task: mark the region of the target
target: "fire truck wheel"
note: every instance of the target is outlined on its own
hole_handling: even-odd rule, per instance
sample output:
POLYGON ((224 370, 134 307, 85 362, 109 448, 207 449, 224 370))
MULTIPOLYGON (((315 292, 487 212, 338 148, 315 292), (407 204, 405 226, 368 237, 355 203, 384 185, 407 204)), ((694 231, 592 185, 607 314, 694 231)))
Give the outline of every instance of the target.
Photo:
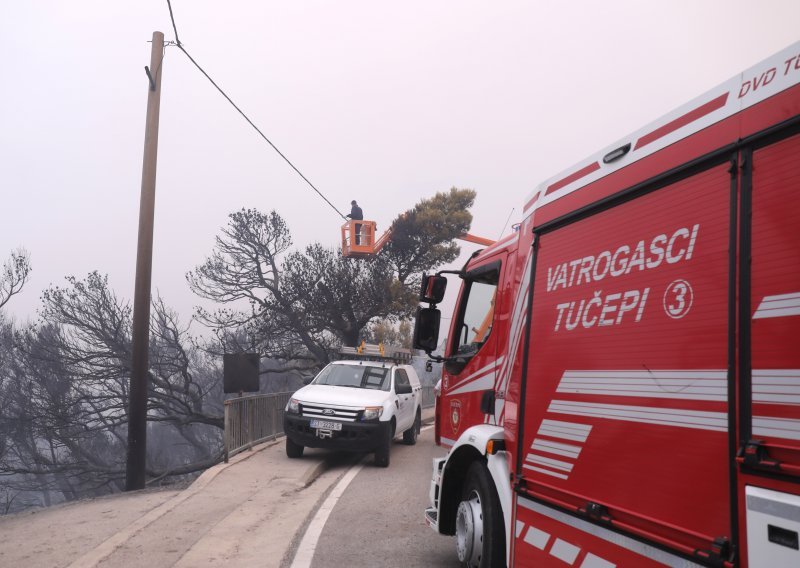
POLYGON ((505 537, 498 496, 493 486, 489 472, 483 463, 475 462, 470 466, 462 493, 462 499, 458 507, 456 519, 456 537, 458 558, 467 568, 492 568, 505 566, 505 537))
POLYGON ((300 444, 293 442, 287 435, 286 440, 286 453, 289 458, 299 458, 303 456, 304 446, 300 444))
POLYGON ((415 445, 419 434, 421 429, 421 412, 418 408, 416 415, 413 426, 403 433, 403 442, 408 445, 415 445))

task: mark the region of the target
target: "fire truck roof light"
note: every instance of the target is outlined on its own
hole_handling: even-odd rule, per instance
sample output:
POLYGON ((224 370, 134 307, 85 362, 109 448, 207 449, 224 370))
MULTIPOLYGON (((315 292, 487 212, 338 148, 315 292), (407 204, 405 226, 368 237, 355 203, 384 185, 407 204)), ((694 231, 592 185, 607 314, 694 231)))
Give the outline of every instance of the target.
POLYGON ((603 158, 603 163, 608 164, 616 160, 621 158, 629 152, 631 148, 631 143, 629 143, 612 151, 606 154, 603 158))

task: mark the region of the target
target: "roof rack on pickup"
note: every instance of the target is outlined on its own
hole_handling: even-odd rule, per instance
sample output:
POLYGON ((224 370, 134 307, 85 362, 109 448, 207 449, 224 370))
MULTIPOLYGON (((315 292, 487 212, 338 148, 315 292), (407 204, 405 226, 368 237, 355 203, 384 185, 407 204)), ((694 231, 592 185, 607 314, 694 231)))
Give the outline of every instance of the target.
POLYGON ((412 354, 411 350, 399 347, 383 345, 383 343, 375 344, 367 344, 363 341, 359 347, 342 347, 339 352, 343 359, 365 360, 372 361, 390 361, 399 364, 407 364, 411 362, 412 354))

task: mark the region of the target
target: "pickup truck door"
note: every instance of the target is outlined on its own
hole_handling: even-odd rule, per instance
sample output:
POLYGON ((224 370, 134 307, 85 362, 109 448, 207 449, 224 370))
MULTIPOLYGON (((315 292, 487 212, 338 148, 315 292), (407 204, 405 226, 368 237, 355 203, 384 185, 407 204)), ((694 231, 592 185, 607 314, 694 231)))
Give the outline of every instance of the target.
POLYGON ((396 429, 397 433, 407 430, 413 422, 414 418, 414 396, 410 381, 406 372, 402 369, 396 369, 394 385, 396 395, 397 407, 396 421, 397 425, 396 429), (397 394, 403 390, 408 391, 403 394, 397 394))

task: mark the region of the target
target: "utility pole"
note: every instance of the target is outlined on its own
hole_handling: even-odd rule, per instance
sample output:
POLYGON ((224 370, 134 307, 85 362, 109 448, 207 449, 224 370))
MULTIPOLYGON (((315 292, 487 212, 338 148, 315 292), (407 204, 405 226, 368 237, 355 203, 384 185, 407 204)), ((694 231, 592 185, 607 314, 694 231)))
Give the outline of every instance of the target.
POLYGON ((162 66, 164 46, 164 34, 157 31, 153 33, 150 66, 145 68, 149 81, 139 219, 133 319, 132 370, 129 392, 127 462, 125 491, 145 488, 146 443, 148 388, 148 368, 149 332, 155 191, 162 66))

